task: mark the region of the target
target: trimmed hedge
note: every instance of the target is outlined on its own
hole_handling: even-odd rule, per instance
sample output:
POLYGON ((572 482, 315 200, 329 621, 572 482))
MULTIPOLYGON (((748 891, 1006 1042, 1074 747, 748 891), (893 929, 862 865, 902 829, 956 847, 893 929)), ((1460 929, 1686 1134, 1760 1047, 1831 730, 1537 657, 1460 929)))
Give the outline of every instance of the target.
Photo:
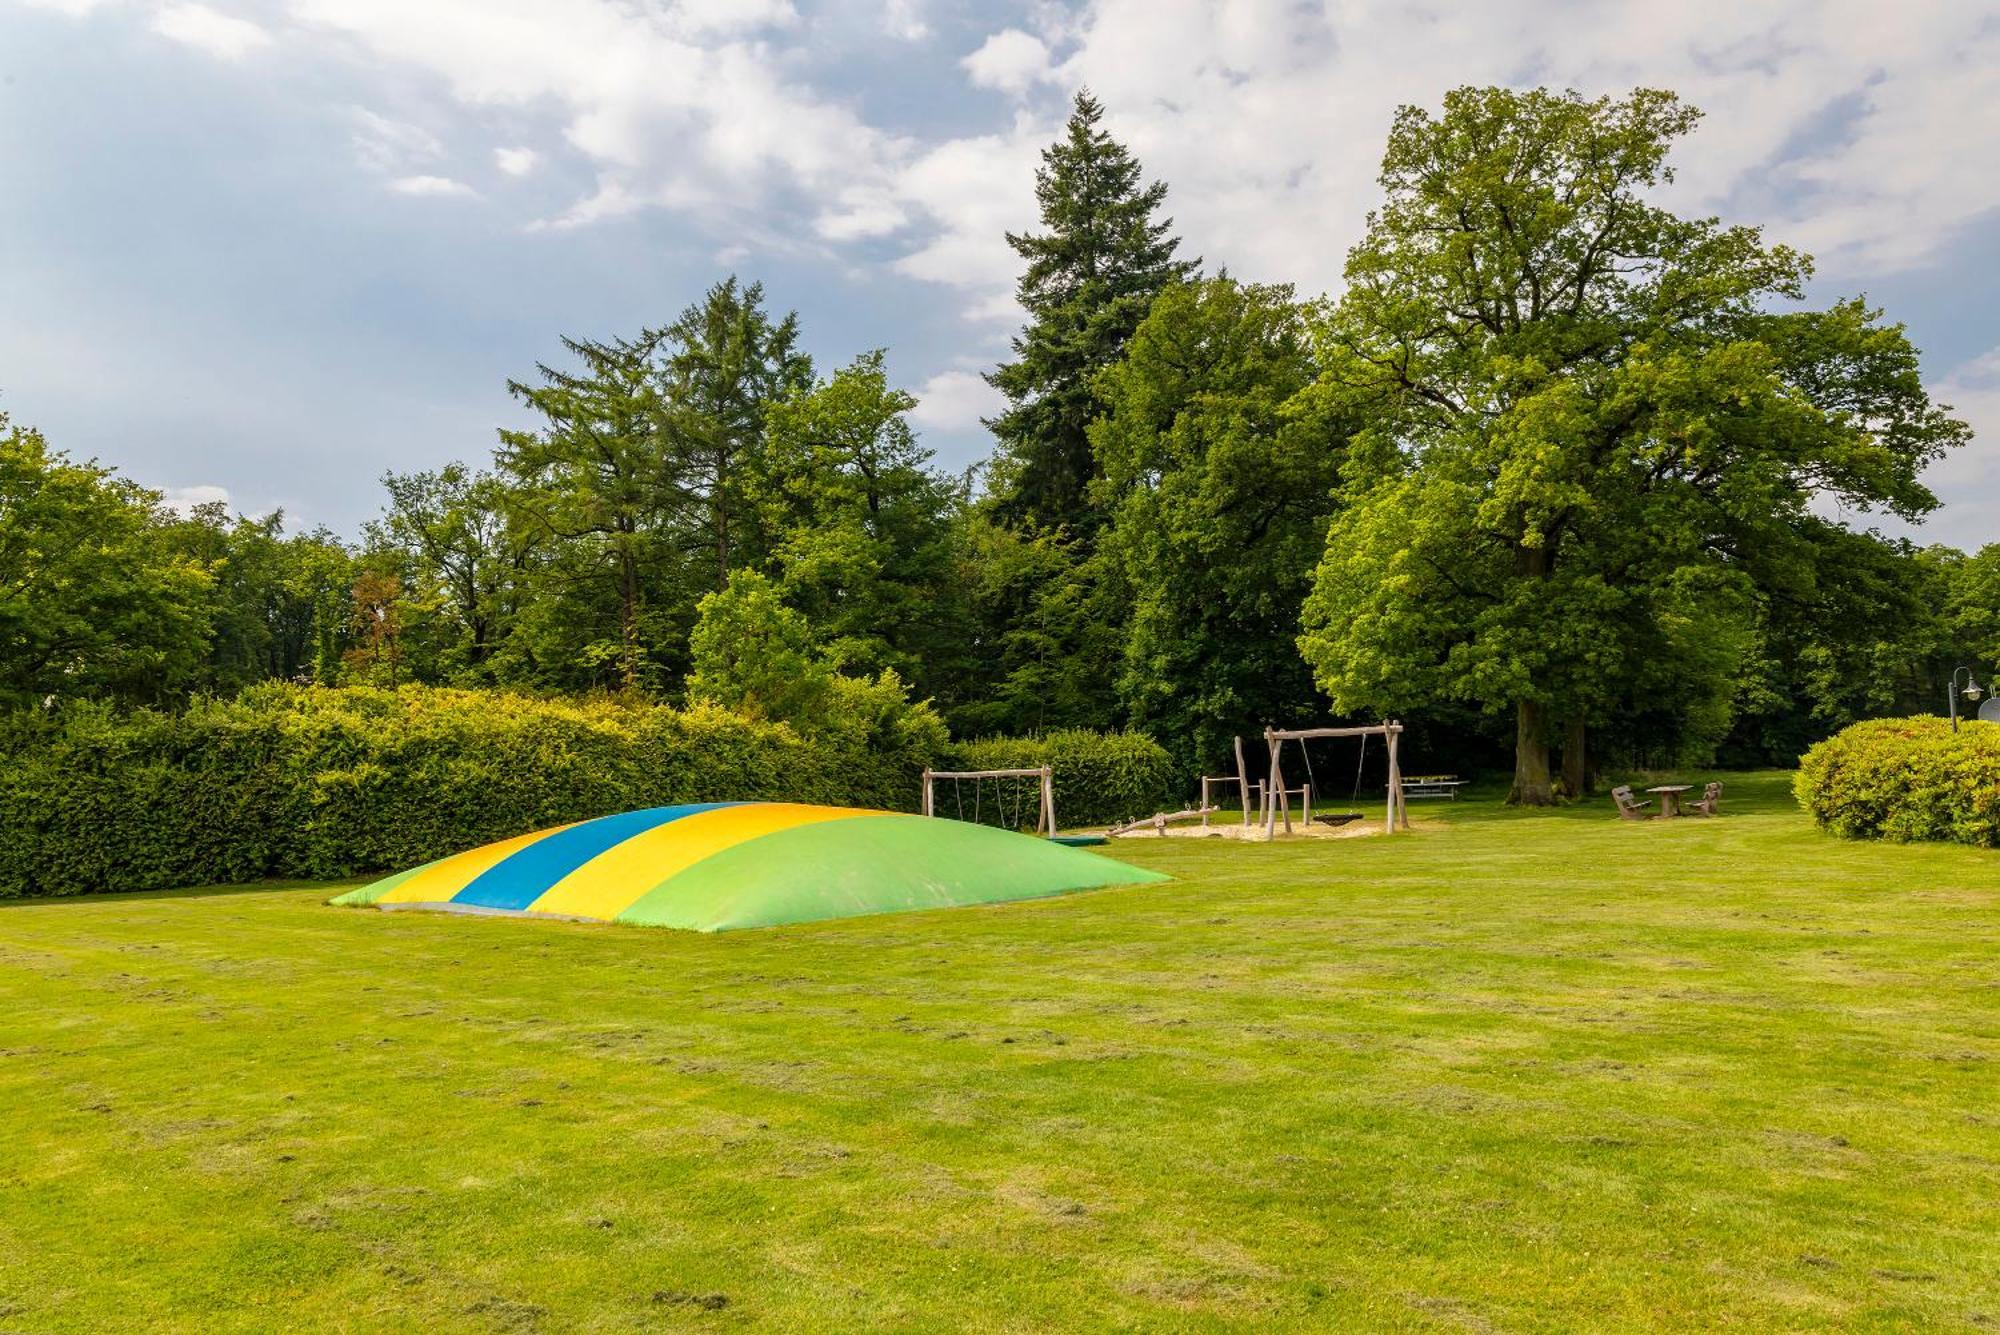
POLYGON ((1956 735, 1945 718, 1874 719, 1854 725, 1812 747, 1804 756, 1793 786, 1798 801, 1821 827, 1842 837, 1916 841, 1946 841, 1989 847, 2000 846, 2000 725, 1964 721, 1956 735))
POLYGON ((396 689, 259 686, 230 701, 205 701, 178 715, 78 705, 50 714, 0 715, 0 898, 176 888, 277 878, 330 879, 403 868, 523 832, 624 810, 680 802, 766 798, 916 811, 922 768, 1055 767, 1058 818, 1070 826, 1159 810, 1170 801, 1173 767, 1165 751, 1143 735, 1074 731, 953 746, 934 712, 874 683, 843 680, 810 732, 705 706, 689 708, 420 687, 396 689))
POLYGON ((1064 828, 1121 822, 1182 804, 1175 799, 1177 768, 1169 754, 1152 738, 1137 732, 1101 733, 1078 729, 1053 731, 1033 738, 992 738, 953 745, 949 762, 938 767, 971 770, 1047 766, 1052 767, 1057 820, 1064 828))
POLYGON ((927 707, 877 700, 861 683, 812 736, 705 706, 688 709, 416 687, 397 690, 268 686, 172 715, 78 707, 53 716, 7 720, 0 749, 0 897, 170 888, 282 877, 333 878, 406 867, 521 832, 628 809, 677 802, 764 798, 916 810, 920 771, 948 745, 944 727, 927 707))

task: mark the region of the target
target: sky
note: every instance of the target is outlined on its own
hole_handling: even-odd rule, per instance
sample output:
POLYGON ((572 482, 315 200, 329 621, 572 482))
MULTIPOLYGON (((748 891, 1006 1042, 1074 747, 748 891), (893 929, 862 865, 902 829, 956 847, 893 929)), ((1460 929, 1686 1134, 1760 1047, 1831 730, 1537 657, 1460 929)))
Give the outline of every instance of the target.
POLYGON ((920 404, 913 418, 942 463, 961 468, 988 453, 979 419, 997 406, 980 374, 1003 358, 1020 319, 1005 232, 1034 226, 1033 169, 1081 86, 1107 104, 1107 126, 1161 180, 1186 253, 1248 280, 1293 282, 1302 295, 1338 294, 1344 252, 1361 236, 1393 110, 1467 83, 1567 87, 1592 95, 1668 86, 1706 111, 1664 202, 1753 225, 1816 256, 1815 303, 1861 292, 1911 330, 1931 388, 1981 435, 1928 476, 1946 504, 1915 536, 1974 547, 2000 534, 2000 6, 1961 0, 1653 3, 1102 0, 1085 4, 872 0, 0 0, 0 410, 186 504, 209 499, 351 534, 379 511, 381 474, 489 458, 496 427, 524 423, 505 383, 562 358, 560 335, 607 338, 666 323, 723 275, 763 281, 774 308, 795 311, 823 371, 877 347, 920 404))

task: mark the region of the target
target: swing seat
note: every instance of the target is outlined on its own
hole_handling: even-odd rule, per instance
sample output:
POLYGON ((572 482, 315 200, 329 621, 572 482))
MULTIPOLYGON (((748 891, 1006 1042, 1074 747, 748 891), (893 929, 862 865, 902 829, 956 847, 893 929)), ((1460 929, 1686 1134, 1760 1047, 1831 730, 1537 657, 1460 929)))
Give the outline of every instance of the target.
POLYGON ((1356 811, 1347 812, 1316 813, 1313 818, 1316 823, 1320 823, 1330 826, 1338 826, 1354 822, 1363 819, 1363 813, 1356 811))

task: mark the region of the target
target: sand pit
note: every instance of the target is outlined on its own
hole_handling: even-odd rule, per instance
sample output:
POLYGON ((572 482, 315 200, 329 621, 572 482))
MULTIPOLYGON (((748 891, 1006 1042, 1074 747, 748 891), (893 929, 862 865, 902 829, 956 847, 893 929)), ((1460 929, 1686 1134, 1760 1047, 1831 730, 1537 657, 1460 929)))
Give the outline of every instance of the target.
POLYGON ((1294 820, 1290 834, 1280 825, 1273 836, 1268 836, 1260 824, 1244 825, 1237 819, 1216 818, 1205 827, 1198 820, 1169 824, 1163 829, 1144 824, 1110 836, 1112 843, 1170 838, 1216 838, 1255 842, 1276 842, 1348 839, 1385 834, 1384 823, 1379 815, 1365 815, 1358 820, 1335 825, 1314 821, 1309 828, 1302 821, 1294 820))

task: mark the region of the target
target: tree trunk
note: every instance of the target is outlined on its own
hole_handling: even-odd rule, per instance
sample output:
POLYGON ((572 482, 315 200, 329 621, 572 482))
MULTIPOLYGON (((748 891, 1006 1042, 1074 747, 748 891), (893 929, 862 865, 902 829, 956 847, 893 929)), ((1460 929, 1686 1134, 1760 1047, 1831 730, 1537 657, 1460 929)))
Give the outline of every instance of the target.
POLYGON ((1562 777, 1566 792, 1572 798, 1580 798, 1588 795, 1589 775, 1586 754, 1587 728, 1582 720, 1572 720, 1568 722, 1562 760, 1562 777))
POLYGON ((717 553, 717 591, 727 591, 731 556, 730 545, 728 482, 728 459, 725 451, 718 450, 716 457, 715 490, 712 502, 715 510, 717 553))
POLYGON ((622 686, 628 690, 634 689, 638 682, 639 634, 637 623, 638 591, 638 572, 629 544, 620 542, 620 611, 622 644, 621 663, 622 686))
POLYGON ((1516 769, 1512 789, 1507 800, 1511 804, 1538 806, 1553 805, 1549 759, 1549 747, 1543 733, 1543 707, 1537 702, 1522 700, 1517 705, 1516 769))

